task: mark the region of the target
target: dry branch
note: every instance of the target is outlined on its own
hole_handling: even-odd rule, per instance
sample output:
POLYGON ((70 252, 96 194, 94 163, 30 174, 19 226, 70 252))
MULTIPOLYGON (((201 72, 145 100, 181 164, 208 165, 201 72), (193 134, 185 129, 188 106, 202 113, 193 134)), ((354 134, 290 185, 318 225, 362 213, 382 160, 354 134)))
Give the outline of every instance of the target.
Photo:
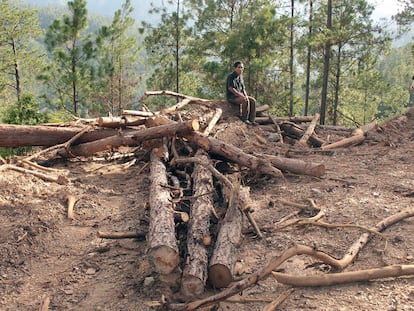
MULTIPOLYGON (((198 308, 211 305, 228 298, 254 285, 260 280, 268 276, 272 271, 277 269, 283 262, 292 257, 298 255, 308 255, 339 269, 344 269, 357 255, 360 249, 365 246, 369 236, 369 233, 364 233, 350 248, 344 257, 340 261, 323 252, 318 251, 311 247, 302 245, 297 245, 288 249, 281 254, 281 256, 271 259, 269 263, 253 274, 233 284, 224 290, 214 295, 185 304, 171 304, 170 307, 173 310, 194 310, 198 308), (367 237, 365 242, 365 235, 367 237)), ((410 208, 390 216, 378 223, 374 228, 375 230, 380 231, 406 218, 414 216, 414 208, 410 208)))
POLYGON ((283 303, 283 302, 296 290, 292 288, 285 291, 281 294, 273 301, 269 304, 264 307, 263 310, 264 311, 276 311, 279 305, 283 303))
POLYGON ((220 118, 222 113, 222 109, 218 108, 216 108, 216 111, 214 115, 206 129, 204 131, 202 135, 205 136, 209 136, 210 133, 220 118))
POLYGON ((378 122, 374 121, 360 128, 354 130, 351 136, 334 143, 324 145, 320 148, 323 150, 328 150, 340 147, 345 147, 362 143, 365 139, 366 133, 371 130, 377 127, 377 123, 378 122))
POLYGON ((329 286, 348 283, 366 281, 376 279, 392 277, 396 277, 414 275, 414 265, 392 265, 378 268, 356 271, 338 273, 322 275, 302 276, 297 276, 276 272, 272 272, 272 274, 279 283, 295 286, 302 287, 329 286))
POLYGON ((320 114, 316 113, 307 129, 306 130, 303 136, 300 138, 299 143, 305 146, 307 146, 307 143, 310 137, 313 133, 318 121, 320 117, 320 114))
POLYGON ((67 211, 67 217, 72 220, 74 219, 73 209, 75 204, 78 199, 75 195, 69 194, 67 196, 67 206, 68 204, 67 211))
POLYGON ((97 233, 97 237, 99 238, 112 239, 123 239, 132 238, 140 240, 145 240, 146 236, 146 233, 140 232, 106 232, 98 231, 97 233))
POLYGON ((53 182, 63 185, 68 183, 69 181, 64 175, 55 176, 37 171, 27 169, 11 164, 5 164, 1 166, 2 171, 3 170, 9 169, 26 174, 30 174, 39 178, 46 181, 53 182))

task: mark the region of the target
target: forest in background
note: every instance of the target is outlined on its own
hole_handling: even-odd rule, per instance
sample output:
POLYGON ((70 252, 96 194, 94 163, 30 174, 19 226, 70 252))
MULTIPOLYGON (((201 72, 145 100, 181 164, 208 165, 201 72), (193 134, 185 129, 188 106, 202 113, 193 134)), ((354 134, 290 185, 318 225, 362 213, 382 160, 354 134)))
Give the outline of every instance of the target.
MULTIPOLYGON (((210 99, 223 99, 225 78, 231 71, 234 60, 242 60, 246 67, 244 78, 248 93, 257 98, 259 104, 269 104, 272 113, 282 116, 321 114, 321 124, 360 126, 375 119, 382 120, 404 111, 414 100, 408 89, 414 72, 412 68, 414 57, 412 43, 392 48, 392 42, 398 35, 386 30, 385 21, 377 22, 372 19, 373 7, 367 0, 314 0, 304 1, 234 0, 216 1, 194 0, 171 0, 164 6, 152 8, 148 13, 156 16, 157 24, 143 22, 137 25, 131 15, 134 9, 129 0, 123 2, 112 18, 89 14, 84 0, 68 1, 65 10, 58 6, 35 7, 16 1, 0 0, 0 14, 2 18, 0 32, 0 118, 2 123, 32 124, 70 120, 72 116, 95 117, 109 113, 116 115, 123 109, 137 109, 144 103, 150 107, 169 106, 171 99, 163 98, 141 100, 144 90, 171 90, 188 95, 210 99)), ((393 17, 406 32, 410 30, 414 5, 407 1, 404 11, 393 17)))

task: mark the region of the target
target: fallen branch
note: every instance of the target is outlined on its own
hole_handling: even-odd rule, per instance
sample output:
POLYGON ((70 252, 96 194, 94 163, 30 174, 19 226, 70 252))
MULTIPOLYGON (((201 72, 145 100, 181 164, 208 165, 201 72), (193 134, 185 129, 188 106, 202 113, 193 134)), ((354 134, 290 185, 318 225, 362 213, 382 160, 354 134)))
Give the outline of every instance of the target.
POLYGON ((214 115, 206 129, 204 131, 202 135, 205 136, 209 136, 210 133, 220 118, 222 113, 222 109, 218 108, 216 108, 216 111, 214 115))
POLYGON ((366 281, 376 279, 392 277, 396 277, 414 275, 414 264, 409 265, 394 265, 371 269, 355 271, 321 275, 312 275, 312 277, 306 276, 297 276, 276 272, 272 272, 272 274, 279 283, 281 283, 293 286, 302 287, 328 286, 348 283, 366 281))
POLYGON ((274 300, 269 304, 263 308, 263 311, 276 311, 278 306, 284 302, 295 290, 296 289, 292 288, 285 291, 281 294, 274 300))
MULTIPOLYGON (((350 248, 343 258, 339 260, 323 252, 318 251, 311 247, 302 245, 297 245, 288 249, 278 257, 274 257, 268 264, 256 272, 241 280, 232 284, 224 290, 214 295, 185 304, 171 304, 170 307, 173 310, 185 310, 187 311, 215 304, 220 301, 222 301, 254 285, 260 280, 266 277, 279 267, 283 263, 290 258, 297 255, 308 255, 339 269, 342 270, 351 263, 358 253, 366 244, 370 235, 369 233, 364 233, 350 248)), ((380 231, 406 218, 414 216, 414 208, 410 208, 390 216, 378 223, 374 228, 375 230, 380 231)))
POLYGON ((67 202, 68 206, 67 211, 67 217, 72 220, 74 219, 73 209, 75 204, 78 199, 75 195, 69 194, 67 196, 67 202))
POLYGON ((146 239, 146 233, 142 232, 108 232, 98 231, 97 233, 97 237, 99 238, 112 239, 126 239, 131 238, 141 240, 141 241, 146 239))
POLYGON ((23 168, 12 164, 5 164, 1 166, 1 170, 11 169, 12 170, 26 174, 30 174, 39 178, 46 181, 53 182, 63 185, 68 183, 69 181, 66 177, 62 175, 56 176, 50 175, 40 172, 23 168))
POLYGON ((321 148, 321 150, 328 150, 340 147, 345 147, 353 145, 357 145, 361 143, 365 140, 366 133, 371 130, 377 127, 377 123, 378 122, 374 121, 364 126, 353 131, 352 136, 333 143, 324 145, 321 148))
POLYGON ((310 137, 313 133, 318 121, 320 117, 320 114, 316 113, 312 120, 310 124, 301 138, 300 137, 299 143, 305 146, 307 146, 307 143, 310 137))

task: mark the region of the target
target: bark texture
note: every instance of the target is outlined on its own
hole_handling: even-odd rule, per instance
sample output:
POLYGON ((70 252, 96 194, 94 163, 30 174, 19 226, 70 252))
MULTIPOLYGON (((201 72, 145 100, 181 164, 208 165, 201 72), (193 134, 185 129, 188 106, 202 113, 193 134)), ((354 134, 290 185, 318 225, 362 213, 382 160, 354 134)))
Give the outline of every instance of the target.
POLYGON ((149 253, 148 254, 150 261, 155 271, 162 274, 167 274, 172 272, 177 266, 179 262, 179 256, 177 243, 175 235, 174 212, 171 200, 170 190, 162 185, 167 185, 167 181, 166 168, 159 155, 159 150, 153 149, 151 153, 150 167, 151 181, 149 197, 150 207, 150 222, 148 236, 149 253))
POLYGON ((222 288, 228 286, 233 279, 233 270, 236 258, 235 255, 240 244, 241 238, 243 216, 239 206, 238 186, 233 190, 234 192, 233 199, 231 200, 226 214, 222 222, 217 238, 212 256, 210 260, 208 275, 209 277, 209 281, 215 288, 222 288))
MULTIPOLYGON (((185 295, 194 297, 201 295, 204 291, 207 277, 208 251, 207 246, 203 244, 205 239, 210 236, 209 230, 211 213, 213 209, 213 203, 212 194, 214 190, 212 174, 204 165, 196 164, 193 174, 194 188, 194 197, 196 198, 191 208, 191 214, 187 239, 188 258, 183 272, 182 285, 182 291, 185 295)), ((208 164, 209 160, 205 152, 200 149, 196 154, 204 163, 208 164)))

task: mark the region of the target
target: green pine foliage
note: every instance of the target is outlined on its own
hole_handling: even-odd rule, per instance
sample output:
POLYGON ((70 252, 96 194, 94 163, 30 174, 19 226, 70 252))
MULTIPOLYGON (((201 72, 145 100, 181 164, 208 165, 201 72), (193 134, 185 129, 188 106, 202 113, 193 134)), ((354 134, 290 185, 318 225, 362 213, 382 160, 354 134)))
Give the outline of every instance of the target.
MULTIPOLYGON (((158 97, 140 100, 145 90, 169 90, 193 96, 212 99, 224 98, 225 77, 231 72, 234 61, 241 60, 245 65, 244 78, 248 93, 257 98, 259 104, 269 104, 272 114, 289 115, 313 114, 320 112, 322 92, 326 92, 326 124, 358 126, 376 119, 382 120, 402 112, 414 102, 414 94, 409 91, 414 60, 412 44, 397 48, 391 48, 391 38, 395 37, 373 20, 372 0, 332 0, 332 29, 326 29, 327 1, 220 0, 177 0, 157 1, 149 13, 156 22, 142 23, 139 30, 132 17, 133 10, 140 10, 140 2, 133 7, 131 0, 125 0, 112 18, 93 15, 86 10, 87 0, 73 0, 62 6, 33 7, 18 1, 0 0, 0 98, 4 104, 0 106, 0 117, 3 122, 26 124, 45 121, 45 113, 51 122, 67 120, 72 115, 95 117, 109 113, 116 115, 123 109, 136 109, 143 103, 154 109, 175 104, 175 99, 158 97), (326 42, 330 42, 330 58, 326 90, 323 82, 323 64, 326 42), (304 93, 308 86, 309 94, 304 93)), ((403 1, 404 10, 393 18, 408 31, 413 20, 414 1, 403 1)))

